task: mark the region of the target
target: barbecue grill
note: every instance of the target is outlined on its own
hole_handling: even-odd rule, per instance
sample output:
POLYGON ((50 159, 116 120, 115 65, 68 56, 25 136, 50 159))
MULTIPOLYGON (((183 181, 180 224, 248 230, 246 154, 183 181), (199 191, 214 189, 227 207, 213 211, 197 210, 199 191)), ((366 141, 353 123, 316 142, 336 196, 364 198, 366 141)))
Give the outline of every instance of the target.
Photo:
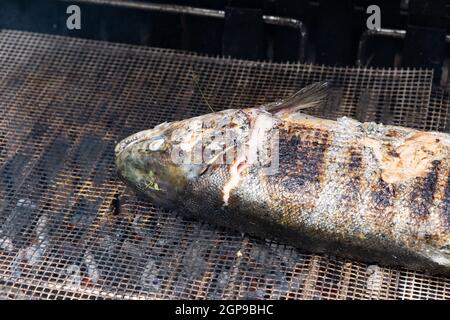
POLYGON ((266 240, 253 238, 196 221, 185 220, 173 212, 165 211, 138 197, 117 178, 114 162, 114 147, 117 142, 131 134, 166 121, 178 120, 210 112, 208 104, 216 110, 256 106, 282 98, 315 81, 328 80, 334 85, 326 105, 306 111, 313 115, 333 119, 344 116, 364 121, 375 121, 427 130, 450 132, 450 97, 448 91, 437 84, 433 68, 376 68, 368 66, 329 66, 300 62, 278 62, 248 60, 168 49, 14 30, 2 29, 0 35, 0 298, 5 299, 302 299, 450 299, 450 279, 409 270, 370 265, 337 257, 316 255, 266 240))

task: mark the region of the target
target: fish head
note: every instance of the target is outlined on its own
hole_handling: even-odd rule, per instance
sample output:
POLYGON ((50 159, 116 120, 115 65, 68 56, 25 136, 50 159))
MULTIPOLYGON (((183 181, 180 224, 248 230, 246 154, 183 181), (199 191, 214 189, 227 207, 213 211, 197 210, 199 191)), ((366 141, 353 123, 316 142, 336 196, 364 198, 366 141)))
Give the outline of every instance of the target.
POLYGON ((227 206, 229 191, 236 187, 241 176, 257 164, 262 167, 268 166, 267 175, 277 172, 277 132, 273 130, 281 119, 299 115, 299 110, 320 104, 324 100, 327 87, 326 83, 318 83, 302 89, 289 98, 253 108, 229 109, 175 122, 160 124, 154 128, 136 133, 121 141, 116 147, 116 164, 120 176, 130 185, 147 196, 157 204, 167 207, 176 206, 177 199, 183 199, 182 194, 187 188, 200 180, 203 187, 195 190, 209 188, 212 183, 222 188, 224 202, 227 206), (204 175, 206 171, 213 177, 205 183, 204 175), (229 182, 223 181, 228 178, 229 182))
POLYGON ((183 176, 174 164, 170 161, 168 133, 169 133, 173 124, 169 123, 163 123, 153 128, 135 133, 119 142, 115 148, 115 161, 119 177, 124 181, 141 195, 148 196, 157 204, 165 207, 171 204, 173 198, 177 192, 178 188, 182 188, 185 183, 183 176))
POLYGON ((213 164, 217 166, 228 166, 236 161, 238 145, 243 145, 247 141, 251 124, 258 112, 265 112, 252 109, 230 109, 188 119, 158 125, 152 129, 141 131, 130 136, 118 143, 115 149, 116 159, 116 165, 120 177, 129 185, 152 200, 155 204, 168 208, 173 208, 182 197, 188 186, 201 177, 204 172, 213 164))

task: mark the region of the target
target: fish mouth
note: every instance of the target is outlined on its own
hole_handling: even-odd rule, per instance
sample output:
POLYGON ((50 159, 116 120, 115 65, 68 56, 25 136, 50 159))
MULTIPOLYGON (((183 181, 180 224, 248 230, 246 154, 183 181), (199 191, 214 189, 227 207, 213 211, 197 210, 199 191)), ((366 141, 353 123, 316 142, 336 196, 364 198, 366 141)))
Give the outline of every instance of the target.
POLYGON ((141 131, 131 135, 126 138, 122 140, 116 145, 115 150, 115 154, 117 158, 125 149, 126 149, 139 142, 141 142, 150 139, 154 136, 154 129, 150 129, 142 131, 141 131))

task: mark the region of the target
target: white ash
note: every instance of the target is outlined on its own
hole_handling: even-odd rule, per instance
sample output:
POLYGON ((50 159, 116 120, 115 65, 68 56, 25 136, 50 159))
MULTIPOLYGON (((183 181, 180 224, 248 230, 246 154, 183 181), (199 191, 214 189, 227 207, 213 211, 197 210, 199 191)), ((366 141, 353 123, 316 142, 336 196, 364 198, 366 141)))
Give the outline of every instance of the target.
POLYGON ((13 242, 9 237, 5 236, 1 236, 0 239, 0 249, 6 251, 6 252, 10 252, 14 250, 14 246, 13 242))
POLYGON ((98 269, 97 264, 95 261, 94 257, 90 251, 86 250, 84 257, 84 262, 87 268, 87 272, 90 279, 92 283, 96 284, 98 281, 100 277, 100 273, 98 269))
POLYGON ((366 284, 366 286, 368 290, 377 292, 381 290, 382 289, 383 277, 383 273, 381 268, 377 265, 369 265, 366 270, 366 273, 369 275, 366 284))

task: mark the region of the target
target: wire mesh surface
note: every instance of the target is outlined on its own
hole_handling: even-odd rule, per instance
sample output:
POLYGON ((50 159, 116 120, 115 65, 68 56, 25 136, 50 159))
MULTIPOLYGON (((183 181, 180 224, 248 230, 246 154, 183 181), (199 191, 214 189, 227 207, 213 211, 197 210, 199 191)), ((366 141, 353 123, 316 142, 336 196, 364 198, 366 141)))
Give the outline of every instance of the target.
POLYGON ((450 279, 429 276, 404 269, 398 270, 331 257, 317 256, 269 241, 255 239, 195 221, 187 221, 173 213, 160 210, 148 202, 137 199, 117 178, 114 165, 114 147, 117 141, 134 132, 151 127, 159 123, 199 115, 209 110, 193 79, 195 76, 209 103, 215 110, 253 106, 279 99, 313 81, 330 80, 334 88, 326 106, 309 112, 331 118, 344 115, 360 119, 407 125, 429 130, 448 130, 449 97, 445 92, 431 91, 432 72, 424 70, 390 70, 351 68, 337 68, 296 64, 278 64, 207 57, 173 51, 13 31, 0 31, 0 298, 16 299, 95 298, 165 298, 338 299, 400 298, 405 299, 450 299, 450 279))

